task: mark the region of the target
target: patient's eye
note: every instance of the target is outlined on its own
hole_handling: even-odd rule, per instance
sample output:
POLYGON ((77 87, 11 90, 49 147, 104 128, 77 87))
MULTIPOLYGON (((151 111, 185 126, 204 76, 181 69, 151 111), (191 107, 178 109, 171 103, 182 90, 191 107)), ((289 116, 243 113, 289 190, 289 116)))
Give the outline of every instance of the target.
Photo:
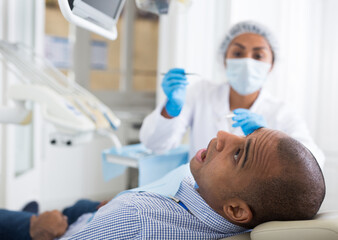
POLYGON ((241 149, 238 149, 236 153, 234 155, 234 159, 236 163, 237 163, 240 158, 241 149))

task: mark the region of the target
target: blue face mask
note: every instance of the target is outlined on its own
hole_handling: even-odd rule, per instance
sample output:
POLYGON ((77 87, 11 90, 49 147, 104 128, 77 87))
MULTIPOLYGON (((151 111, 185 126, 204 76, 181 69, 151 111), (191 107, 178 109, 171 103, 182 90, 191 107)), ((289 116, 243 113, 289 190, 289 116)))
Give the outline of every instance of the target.
POLYGON ((226 73, 227 79, 231 87, 237 92, 241 95, 247 95, 255 92, 261 88, 265 82, 272 65, 271 64, 249 58, 242 58, 238 59, 226 59, 226 73))

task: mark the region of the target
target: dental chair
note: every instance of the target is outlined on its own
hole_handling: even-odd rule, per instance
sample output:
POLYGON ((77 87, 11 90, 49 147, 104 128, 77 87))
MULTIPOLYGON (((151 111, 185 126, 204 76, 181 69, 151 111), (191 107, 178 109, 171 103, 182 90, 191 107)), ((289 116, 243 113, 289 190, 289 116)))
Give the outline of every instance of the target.
POLYGON ((254 228, 251 233, 246 233, 222 239, 223 240, 338 240, 338 212, 327 212, 317 214, 314 219, 305 221, 278 221, 268 222, 260 225, 254 228))

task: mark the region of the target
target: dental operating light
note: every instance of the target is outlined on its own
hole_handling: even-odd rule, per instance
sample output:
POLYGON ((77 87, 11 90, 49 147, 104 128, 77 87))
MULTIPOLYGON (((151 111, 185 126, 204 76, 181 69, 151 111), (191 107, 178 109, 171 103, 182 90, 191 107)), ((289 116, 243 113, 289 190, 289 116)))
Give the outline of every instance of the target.
POLYGON ((116 26, 117 22, 122 10, 126 0, 59 0, 59 4, 61 11, 63 15, 69 22, 86 29, 97 34, 107 38, 114 41, 117 37, 117 31, 116 26))
MULTIPOLYGON (((69 22, 109 39, 114 41, 117 37, 117 32, 116 25, 125 4, 125 0, 58 0, 61 11, 63 15, 69 22)), ((135 0, 137 6, 140 10, 160 15, 168 14, 170 5, 174 0, 135 0)), ((185 8, 191 5, 192 0, 175 0, 178 3, 185 8)))

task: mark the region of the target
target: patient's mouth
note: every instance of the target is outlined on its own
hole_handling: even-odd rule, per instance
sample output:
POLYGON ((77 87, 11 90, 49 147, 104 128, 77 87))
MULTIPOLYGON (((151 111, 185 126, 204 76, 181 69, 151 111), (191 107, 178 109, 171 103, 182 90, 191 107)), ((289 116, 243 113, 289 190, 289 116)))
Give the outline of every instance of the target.
POLYGON ((202 149, 200 150, 196 153, 195 159, 196 158, 199 162, 203 163, 205 159, 206 155, 206 149, 202 149))

